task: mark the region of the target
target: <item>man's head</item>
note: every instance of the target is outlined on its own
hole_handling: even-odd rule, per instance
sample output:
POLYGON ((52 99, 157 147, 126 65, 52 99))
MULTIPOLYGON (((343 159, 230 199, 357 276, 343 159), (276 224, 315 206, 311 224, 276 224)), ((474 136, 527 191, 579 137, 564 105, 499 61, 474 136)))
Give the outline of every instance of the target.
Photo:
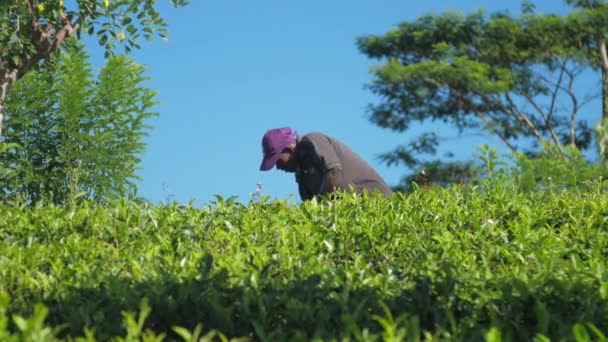
POLYGON ((266 171, 271 169, 276 165, 278 169, 288 172, 295 172, 296 168, 296 161, 293 157, 293 153, 295 149, 297 136, 295 131, 288 127, 281 128, 277 128, 267 131, 262 138, 262 148, 264 156, 259 170, 266 171))

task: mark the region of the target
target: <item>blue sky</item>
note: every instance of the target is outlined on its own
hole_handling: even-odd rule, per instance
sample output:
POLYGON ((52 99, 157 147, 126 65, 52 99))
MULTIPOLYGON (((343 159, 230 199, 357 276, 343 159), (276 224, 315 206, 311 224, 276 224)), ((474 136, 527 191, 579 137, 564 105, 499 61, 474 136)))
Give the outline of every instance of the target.
MULTIPOLYGON (((161 13, 169 23, 170 37, 167 43, 157 38, 132 55, 138 62, 147 66, 151 80, 148 85, 158 93, 160 116, 149 122, 155 127, 147 141, 148 145, 142 161, 140 195, 154 202, 164 201, 168 196, 180 202, 208 203, 216 193, 225 197, 234 195, 246 202, 258 182, 262 183, 263 193, 272 197, 297 201, 297 189, 293 176, 276 170, 260 172, 261 149, 260 140, 266 129, 289 125, 301 133, 320 131, 340 139, 374 166, 390 185, 397 183, 405 171, 402 167, 387 167, 379 162, 377 155, 407 141, 420 130, 401 135, 375 126, 367 120, 366 105, 377 100, 364 86, 370 79, 369 68, 374 63, 359 52, 355 44, 355 36, 381 34, 402 21, 412 20, 421 15, 453 9, 467 13, 481 7, 490 12, 505 9, 518 13, 520 1, 452 0, 401 1, 326 0, 290 1, 268 0, 245 1, 215 0, 194 0, 185 8, 173 9, 167 1, 160 1, 161 13)), ((499 141, 478 139, 452 139, 449 147, 457 151, 459 156, 470 157, 475 147, 484 142, 499 148, 499 141)), ((538 11, 564 13, 568 10, 561 0, 535 1, 538 11)), ((421 127, 449 136, 457 135, 442 126, 421 127)), ((93 55, 102 53, 93 49, 93 55)))

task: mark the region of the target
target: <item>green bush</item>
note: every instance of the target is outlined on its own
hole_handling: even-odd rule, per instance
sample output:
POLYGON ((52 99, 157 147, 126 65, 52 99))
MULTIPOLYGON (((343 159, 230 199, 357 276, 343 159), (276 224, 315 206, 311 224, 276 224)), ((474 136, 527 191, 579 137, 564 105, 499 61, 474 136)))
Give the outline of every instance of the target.
POLYGON ((553 191, 521 192, 507 182, 496 181, 473 187, 425 189, 387 199, 346 195, 337 202, 309 202, 294 206, 262 199, 245 205, 219 197, 210 206, 140 204, 125 200, 99 207, 88 201, 75 207, 43 206, 32 208, 0 205, 0 294, 0 339, 37 339, 31 336, 68 339, 78 336, 91 340, 145 340, 172 339, 196 340, 203 335, 209 340, 236 338, 265 341, 334 340, 368 341, 427 340, 500 341, 602 339, 608 328, 608 197, 599 182, 584 191, 553 191))
POLYGON ((556 189, 559 191, 565 189, 585 188, 589 181, 605 178, 608 173, 604 165, 597 163, 592 163, 586 160, 582 152, 575 147, 571 146, 564 146, 561 152, 557 146, 551 144, 546 144, 541 152, 531 157, 521 153, 514 153, 515 168, 512 172, 521 190, 556 189))
POLYGON ((66 44, 66 53, 46 64, 45 68, 30 72, 15 85, 8 99, 3 143, 0 147, 0 200, 19 200, 25 203, 48 202, 56 204, 66 204, 82 198, 103 202, 129 195, 136 197, 140 157, 145 147, 144 139, 150 130, 147 121, 158 114, 152 110, 156 104, 154 91, 144 86, 147 80, 144 68, 125 56, 111 56, 95 76, 88 54, 83 46, 71 41, 66 44))

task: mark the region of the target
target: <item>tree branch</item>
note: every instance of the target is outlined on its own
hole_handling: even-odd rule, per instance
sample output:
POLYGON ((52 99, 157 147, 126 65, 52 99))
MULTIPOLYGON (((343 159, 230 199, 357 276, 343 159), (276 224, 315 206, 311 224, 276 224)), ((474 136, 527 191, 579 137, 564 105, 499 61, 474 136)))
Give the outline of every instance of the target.
MULTIPOLYGON (((504 144, 514 152, 517 151, 517 148, 509 142, 507 138, 501 133, 497 131, 493 131, 503 142, 504 144)), ((487 126, 489 126, 490 121, 486 116, 486 115, 479 111, 474 111, 475 114, 482 119, 487 126)))
POLYGON ((75 23, 72 24, 71 21, 74 17, 70 14, 66 15, 62 15, 62 22, 63 26, 61 30, 56 34, 54 39, 51 45, 51 52, 57 49, 63 42, 67 38, 71 36, 74 32, 78 31, 81 25, 82 21, 82 17, 78 17, 75 23))
MULTIPOLYGON (((430 78, 425 78, 426 81, 436 86, 441 87, 447 87, 450 91, 458 96, 461 101, 466 102, 472 107, 475 105, 471 102, 470 98, 460 91, 451 87, 447 84, 430 78)), ((517 148, 511 144, 505 136, 501 133, 497 131, 493 132, 502 140, 505 145, 513 151, 517 151, 517 148)), ((487 126, 490 121, 483 113, 477 110, 472 111, 485 122, 487 126)))
POLYGON ((584 103, 579 103, 578 99, 573 89, 574 79, 576 76, 576 71, 570 70, 566 67, 566 61, 563 61, 562 68, 563 74, 567 76, 568 80, 568 85, 566 88, 563 84, 562 74, 560 75, 560 79, 558 82, 554 82, 542 76, 540 76, 542 80, 550 84, 555 86, 555 89, 558 89, 567 94, 570 99, 572 103, 572 110, 570 114, 569 131, 569 139, 571 145, 575 145, 576 137, 575 127, 576 121, 576 117, 581 108, 587 103, 589 103, 593 98, 582 102, 584 103))
MULTIPOLYGON (((515 104, 511 98, 508 93, 504 95, 512 109, 508 111, 512 113, 516 113, 516 117, 529 128, 536 137, 542 143, 546 141, 542 136, 533 122, 529 118, 526 114, 521 111, 515 104)), ((562 153, 563 151, 561 145, 558 144, 557 146, 562 153)), ((505 107, 502 104, 500 105, 505 107)))
POLYGON ((518 108, 513 101, 509 95, 510 94, 505 94, 505 97, 509 103, 511 109, 508 108, 503 104, 498 101, 490 99, 489 100, 495 103, 506 113, 510 115, 514 116, 521 122, 530 129, 533 135, 540 141, 544 141, 544 139, 540 133, 537 128, 527 115, 520 110, 518 108))
POLYGON ((72 23, 73 16, 70 14, 66 15, 62 14, 61 19, 62 23, 62 27, 55 33, 53 39, 52 37, 55 30, 53 26, 50 24, 43 30, 40 26, 37 18, 34 18, 33 26, 32 39, 36 48, 36 54, 24 62, 19 71, 19 76, 22 76, 41 60, 49 55, 59 48, 63 42, 75 32, 80 29, 82 22, 82 17, 78 17, 76 21, 72 23))
POLYGON ((566 65, 567 61, 565 61, 561 63, 560 73, 559 77, 552 94, 551 103, 549 111, 547 118, 547 120, 550 120, 554 112, 557 95, 557 94, 562 83, 564 74, 566 71, 566 65))
POLYGON ((34 11, 34 7, 36 6, 36 0, 24 0, 24 2, 29 11, 30 15, 33 15, 34 11))
MULTIPOLYGON (((549 114, 545 114, 540 107, 528 93, 522 93, 522 96, 527 99, 530 104, 537 110, 544 121, 547 129, 550 133, 552 139, 556 145, 561 145, 561 144, 557 135, 551 124, 550 120, 551 112, 553 109, 550 110, 549 114)), ((553 102, 552 105, 553 107, 553 102)))

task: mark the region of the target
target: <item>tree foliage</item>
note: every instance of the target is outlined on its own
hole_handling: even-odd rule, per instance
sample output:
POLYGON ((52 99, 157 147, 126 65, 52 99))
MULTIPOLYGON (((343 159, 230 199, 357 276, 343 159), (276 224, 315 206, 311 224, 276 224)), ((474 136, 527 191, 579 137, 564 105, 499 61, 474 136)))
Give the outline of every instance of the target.
POLYGON ((57 203, 64 203, 75 196, 81 196, 99 201, 131 194, 136 191, 137 168, 145 145, 143 140, 149 128, 144 121, 157 114, 151 110, 155 104, 153 91, 143 86, 146 79, 143 67, 124 56, 112 56, 95 78, 88 57, 81 46, 72 43, 67 52, 48 68, 30 73, 16 84, 7 102, 7 128, 5 140, 10 147, 0 157, 1 164, 4 168, 4 176, 0 181, 0 197, 19 198, 28 204, 42 200, 57 203))
POLYGON ((581 35, 584 48, 588 51, 587 60, 594 70, 599 70, 601 75, 602 89, 602 120, 596 125, 596 133, 600 153, 600 157, 604 164, 608 164, 608 135, 606 132, 606 126, 608 126, 608 49, 606 41, 608 33, 608 2, 597 0, 567 0, 568 3, 577 7, 578 11, 575 13, 573 21, 581 27, 582 31, 586 33, 581 35))
MULTIPOLYGON (((372 70, 373 80, 368 88, 381 99, 379 103, 370 106, 370 120, 379 126, 402 132, 408 130, 413 123, 443 122, 453 126, 460 132, 488 133, 499 138, 511 151, 538 150, 542 144, 551 143, 565 153, 564 145, 572 145, 583 150, 592 148, 594 130, 586 121, 578 119, 582 107, 601 94, 575 89, 576 79, 585 69, 598 70, 601 65, 600 41, 596 39, 598 32, 608 32, 608 8, 603 2, 592 1, 593 5, 576 10, 565 16, 536 13, 532 4, 524 4, 522 14, 514 16, 504 13, 487 14, 480 10, 468 15, 452 12, 425 15, 411 22, 405 22, 383 35, 371 35, 357 39, 359 49, 369 57, 377 60, 381 63, 372 70)), ((424 154, 435 155, 443 137, 432 131, 413 139, 410 143, 384 155, 383 159, 389 163, 402 163, 413 169, 425 167, 424 154)), ((438 159, 430 163, 442 163, 438 159)))
MULTIPOLYGON (((106 58, 112 53, 120 42, 124 48, 127 53, 133 48, 138 48, 141 38, 151 39, 156 32, 164 38, 167 33, 166 28, 167 24, 156 9, 156 0, 80 0, 76 1, 50 0, 2 0, 0 4, 0 130, 2 126, 5 99, 15 82, 50 56, 58 51, 67 38, 74 37, 80 38, 83 30, 89 34, 96 36, 99 42, 106 50, 106 58)), ((185 6, 188 0, 171 0, 174 6, 185 6)))

